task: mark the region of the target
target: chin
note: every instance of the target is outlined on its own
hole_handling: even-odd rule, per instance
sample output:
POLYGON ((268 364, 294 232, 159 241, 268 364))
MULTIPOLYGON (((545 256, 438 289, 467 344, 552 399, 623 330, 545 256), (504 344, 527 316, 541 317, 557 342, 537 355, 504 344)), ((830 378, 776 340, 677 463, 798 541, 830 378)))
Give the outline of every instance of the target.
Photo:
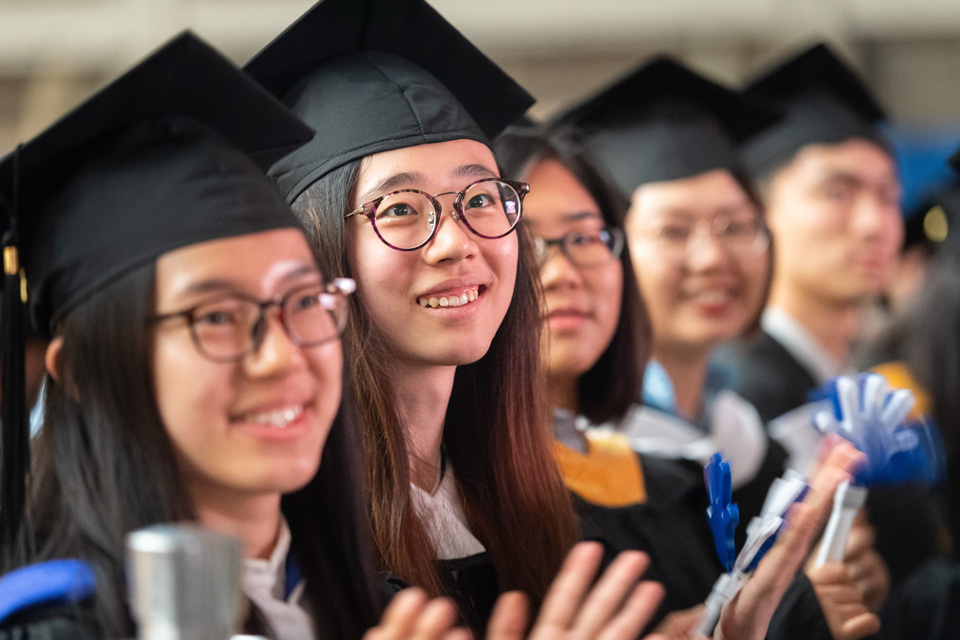
POLYGON ((449 345, 447 349, 437 349, 423 358, 427 362, 441 366, 458 366, 471 364, 479 360, 488 353, 492 340, 481 343, 467 335, 463 335, 458 344, 449 345))

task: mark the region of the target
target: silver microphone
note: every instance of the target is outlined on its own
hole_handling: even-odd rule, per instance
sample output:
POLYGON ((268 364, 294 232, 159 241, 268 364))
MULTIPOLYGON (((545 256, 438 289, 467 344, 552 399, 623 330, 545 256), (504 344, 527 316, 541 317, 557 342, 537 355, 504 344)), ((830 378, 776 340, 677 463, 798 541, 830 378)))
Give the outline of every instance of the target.
POLYGON ((133 532, 127 538, 128 588, 132 612, 137 623, 139 640, 229 640, 237 630, 241 615, 245 613, 245 604, 240 588, 243 563, 243 542, 237 538, 187 524, 153 526, 133 532))

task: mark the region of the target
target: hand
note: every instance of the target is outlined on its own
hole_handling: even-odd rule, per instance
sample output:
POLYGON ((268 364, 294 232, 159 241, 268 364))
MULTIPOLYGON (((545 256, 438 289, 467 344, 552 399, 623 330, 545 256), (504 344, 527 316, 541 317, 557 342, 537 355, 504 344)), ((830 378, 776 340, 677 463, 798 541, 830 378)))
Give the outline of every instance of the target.
POLYGON ((865 460, 863 455, 848 443, 835 436, 829 436, 825 445, 828 452, 817 470, 805 499, 791 508, 787 515, 787 522, 776 543, 762 559, 752 577, 741 590, 723 609, 714 637, 748 640, 763 638, 775 610, 810 550, 813 540, 822 529, 830 512, 835 491, 841 482, 850 480, 852 471, 865 460))
POLYGON ((665 618, 656 628, 656 633, 662 635, 665 640, 688 640, 695 631, 706 611, 706 606, 701 604, 689 609, 671 612, 665 618))
POLYGON ((457 617, 455 605, 449 599, 441 598, 429 599, 421 589, 409 588, 403 590, 393 598, 383 615, 379 625, 367 631, 362 640, 468 640, 472 637, 469 631, 461 628, 452 629, 457 617))
POLYGON ((888 569, 884 561, 874 547, 875 535, 874 530, 867 519, 865 512, 861 510, 855 521, 848 540, 843 563, 851 580, 861 595, 864 603, 871 612, 878 613, 888 595, 891 581, 888 569))
MULTIPOLYGON (((596 543, 580 543, 573 548, 546 596, 538 618, 529 636, 529 640, 556 640, 580 638, 603 640, 635 639, 653 616, 664 594, 662 585, 650 581, 637 582, 649 564, 649 558, 641 552, 629 551, 621 553, 607 569, 591 590, 591 584, 602 559, 602 547, 596 543)), ((522 640, 529 615, 525 595, 515 592, 505 594, 498 600, 488 627, 487 640, 522 640)))
POLYGON ((880 631, 880 621, 878 616, 869 610, 864 603, 860 592, 852 580, 845 563, 826 563, 808 574, 831 634, 835 640, 854 640, 875 634, 880 631))

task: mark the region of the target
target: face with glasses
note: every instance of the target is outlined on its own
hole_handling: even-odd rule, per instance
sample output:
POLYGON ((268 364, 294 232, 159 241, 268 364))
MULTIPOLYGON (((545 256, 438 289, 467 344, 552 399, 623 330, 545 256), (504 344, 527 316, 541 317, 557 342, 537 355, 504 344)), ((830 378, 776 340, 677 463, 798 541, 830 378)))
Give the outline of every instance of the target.
POLYGON ((348 259, 363 309, 401 362, 416 366, 468 364, 484 356, 510 305, 516 278, 518 251, 517 235, 512 230, 520 215, 521 198, 526 186, 500 180, 493 154, 484 144, 467 140, 456 140, 380 152, 364 158, 351 197, 351 211, 346 213, 348 259))
POLYGON ((340 402, 342 361, 339 333, 345 320, 347 283, 325 283, 303 235, 298 229, 282 229, 193 244, 162 255, 156 262, 155 316, 150 319, 153 338, 153 384, 160 415, 173 443, 193 499, 200 505, 233 500, 238 497, 291 492, 307 483, 316 474, 322 450, 340 402))
POLYGON ((534 234, 545 298, 544 353, 549 376, 553 378, 576 378, 591 368, 606 349, 616 331, 620 313, 624 272, 619 259, 623 244, 622 230, 606 226, 598 204, 572 172, 555 159, 546 159, 537 163, 527 177, 531 191, 525 203, 524 220, 534 234))
POLYGON ((653 326, 655 358, 665 358, 671 354, 699 354, 740 333, 758 313, 764 296, 768 269, 768 236, 757 208, 731 173, 718 169, 688 178, 642 185, 634 193, 626 224, 632 259, 653 326))

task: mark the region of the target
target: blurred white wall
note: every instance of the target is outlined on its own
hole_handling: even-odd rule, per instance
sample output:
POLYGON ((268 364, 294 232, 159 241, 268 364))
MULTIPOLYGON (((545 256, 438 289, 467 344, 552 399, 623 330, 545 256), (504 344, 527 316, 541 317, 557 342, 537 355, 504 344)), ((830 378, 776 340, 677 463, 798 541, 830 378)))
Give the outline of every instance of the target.
MULTIPOLYGON (((824 39, 842 51, 868 78, 896 121, 915 127, 934 126, 960 127, 960 0, 476 0, 433 0, 436 8, 539 98, 534 113, 542 116, 604 84, 656 52, 672 53, 702 71, 733 85, 797 48, 824 39)), ((36 133, 78 101, 182 29, 191 28, 236 61, 243 62, 312 4, 312 0, 0 0, 0 154, 36 133)))

